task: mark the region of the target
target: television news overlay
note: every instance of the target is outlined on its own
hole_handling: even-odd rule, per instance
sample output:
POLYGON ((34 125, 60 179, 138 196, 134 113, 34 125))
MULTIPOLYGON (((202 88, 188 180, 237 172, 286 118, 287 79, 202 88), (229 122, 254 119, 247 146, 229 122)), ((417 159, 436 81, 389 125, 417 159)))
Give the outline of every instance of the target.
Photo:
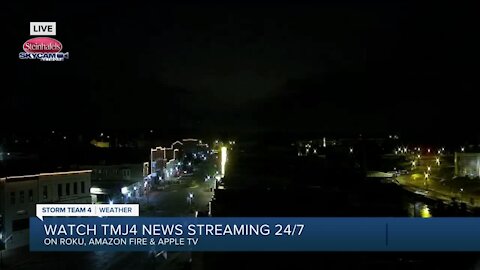
POLYGON ((138 205, 37 205, 37 217, 30 218, 30 251, 39 251, 193 251, 480 251, 480 219, 462 218, 414 219, 408 218, 249 218, 245 217, 227 218, 199 217, 161 218, 138 217, 138 205), (89 218, 65 218, 60 216, 77 217, 89 218))
POLYGON ((50 36, 56 36, 56 22, 30 22, 30 36, 36 36, 25 41, 22 47, 24 51, 19 53, 19 59, 24 60, 54 61, 63 61, 69 58, 69 52, 62 52, 63 46, 61 42, 50 36))

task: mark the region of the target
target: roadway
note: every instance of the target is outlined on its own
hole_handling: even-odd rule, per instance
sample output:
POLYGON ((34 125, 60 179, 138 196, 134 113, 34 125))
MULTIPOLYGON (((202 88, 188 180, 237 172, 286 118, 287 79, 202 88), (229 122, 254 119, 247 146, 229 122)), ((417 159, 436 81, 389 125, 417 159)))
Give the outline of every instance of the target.
POLYGON ((439 164, 436 156, 431 155, 418 157, 411 156, 410 159, 415 161, 415 166, 412 166, 407 174, 401 175, 396 177, 400 185, 410 191, 423 194, 428 197, 442 200, 450 203, 454 197, 457 202, 464 202, 471 206, 476 207, 480 206, 480 183, 473 180, 454 178, 454 166, 452 156, 439 156, 439 164))

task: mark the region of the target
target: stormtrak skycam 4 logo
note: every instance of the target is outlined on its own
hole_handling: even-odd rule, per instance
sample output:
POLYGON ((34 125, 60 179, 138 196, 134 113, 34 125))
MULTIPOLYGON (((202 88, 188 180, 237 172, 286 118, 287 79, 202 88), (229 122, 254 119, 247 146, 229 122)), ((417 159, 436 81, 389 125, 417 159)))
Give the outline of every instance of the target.
MULTIPOLYGON (((65 59, 69 59, 69 52, 62 52, 63 46, 61 42, 53 38, 49 37, 36 37, 28 40, 22 45, 24 52, 19 52, 19 58, 23 60, 30 59, 37 59, 41 61, 64 61, 65 59)), ((54 36, 56 33, 56 22, 30 22, 30 35, 47 35, 54 36)))

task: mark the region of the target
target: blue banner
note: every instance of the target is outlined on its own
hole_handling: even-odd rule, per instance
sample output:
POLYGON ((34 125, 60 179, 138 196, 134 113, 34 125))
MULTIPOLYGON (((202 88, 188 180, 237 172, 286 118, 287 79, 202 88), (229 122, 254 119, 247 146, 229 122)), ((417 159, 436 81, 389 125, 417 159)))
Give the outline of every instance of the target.
POLYGON ((433 218, 429 219, 411 218, 161 218, 139 217, 111 217, 109 218, 47 218, 43 221, 37 218, 30 218, 30 251, 37 251, 204 251, 480 251, 480 218, 433 218))

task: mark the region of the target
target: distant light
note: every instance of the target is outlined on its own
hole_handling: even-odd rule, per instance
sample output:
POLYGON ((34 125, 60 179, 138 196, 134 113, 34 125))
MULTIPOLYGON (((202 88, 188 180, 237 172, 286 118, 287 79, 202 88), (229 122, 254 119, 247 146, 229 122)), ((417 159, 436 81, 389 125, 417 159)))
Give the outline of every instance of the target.
POLYGON ((150 133, 153 133, 153 130, 150 130, 150 133))
POLYGON ((221 147, 221 172, 223 177, 225 174, 225 167, 227 159, 227 148, 225 147, 221 147))
POLYGON ((463 147, 461 147, 461 151, 464 152, 465 150, 465 148, 463 147))
POLYGON ((420 153, 419 155, 418 153, 417 158, 419 158, 420 160, 421 156, 420 153))
POLYGON ((90 189, 90 193, 95 194, 99 194, 103 192, 104 191, 100 188, 96 187, 91 187, 90 189))
POLYGON ((430 210, 427 205, 424 205, 420 210, 420 216, 423 218, 430 218, 432 217, 430 211, 430 210))
POLYGON ((429 149, 427 149, 427 151, 429 154, 431 150, 429 149))
POLYGON ((137 190, 137 186, 134 186, 134 190, 136 191, 137 190))
POLYGON ((53 134, 55 134, 55 131, 53 130, 50 132, 53 134))
POLYGON ((351 153, 353 153, 353 148, 350 148, 349 151, 351 153))
POLYGON ((103 137, 104 135, 103 131, 100 135, 100 137, 103 137))
POLYGON ((10 154, 11 153, 7 152, 7 156, 10 156, 10 154))
POLYGON ((128 188, 126 187, 122 187, 121 189, 121 193, 124 195, 126 195, 128 192, 128 188))
POLYGON ((68 138, 65 136, 62 138, 65 140, 68 138))

